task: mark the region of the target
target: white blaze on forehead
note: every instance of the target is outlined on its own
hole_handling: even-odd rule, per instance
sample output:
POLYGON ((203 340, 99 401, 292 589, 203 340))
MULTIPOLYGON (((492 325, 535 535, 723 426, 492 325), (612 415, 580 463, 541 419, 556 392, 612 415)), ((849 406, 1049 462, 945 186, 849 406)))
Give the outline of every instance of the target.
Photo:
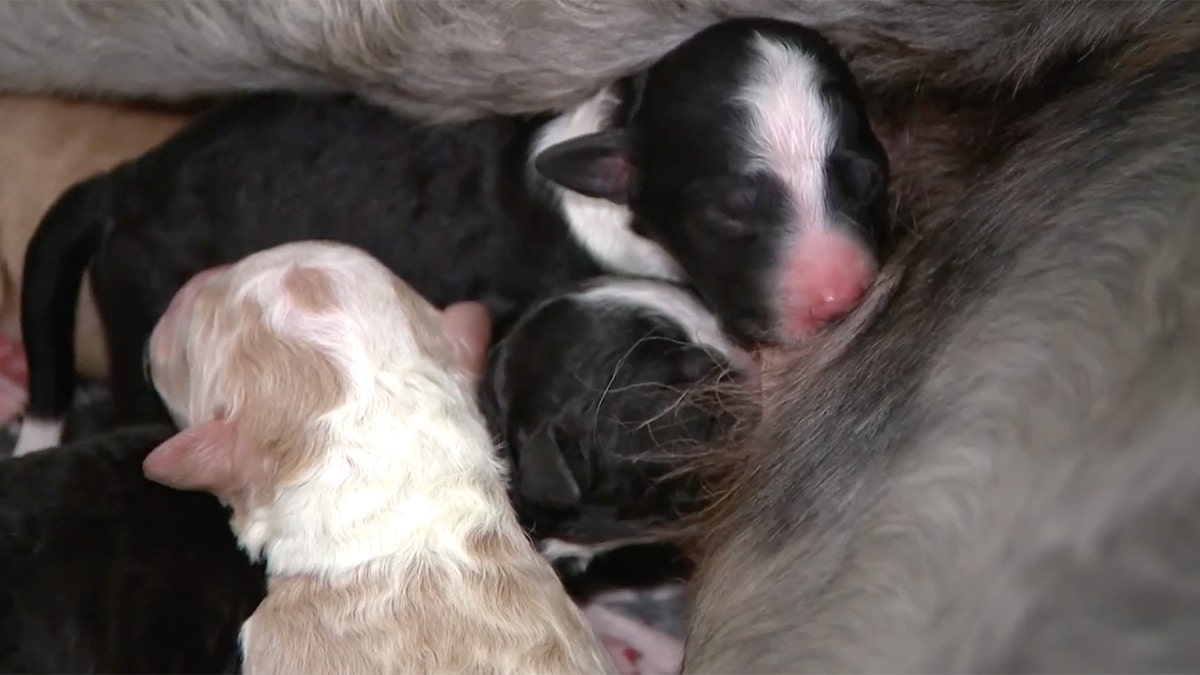
POLYGON ((755 168, 767 170, 781 180, 794 210, 800 228, 822 227, 831 222, 826 197, 826 161, 832 151, 835 138, 835 122, 820 93, 823 75, 821 64, 813 57, 792 46, 758 35, 753 47, 758 56, 746 86, 739 96, 749 115, 749 145, 755 168))

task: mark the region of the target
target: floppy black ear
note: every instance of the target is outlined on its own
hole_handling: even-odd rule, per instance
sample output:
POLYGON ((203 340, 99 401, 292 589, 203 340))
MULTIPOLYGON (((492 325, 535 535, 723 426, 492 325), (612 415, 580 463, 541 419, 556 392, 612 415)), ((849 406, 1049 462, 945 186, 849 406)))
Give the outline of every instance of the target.
POLYGON ((619 204, 628 203, 636 174, 636 169, 627 142, 625 133, 620 130, 608 130, 577 137, 546 148, 534 160, 534 167, 545 179, 575 192, 591 197, 604 199, 619 204))
POLYGON ((832 175, 841 182, 848 197, 866 204, 884 197, 887 187, 887 167, 865 155, 847 150, 834 152, 829 161, 832 175))
POLYGON ((555 508, 570 508, 580 506, 582 499, 581 491, 563 456, 554 430, 547 426, 532 434, 521 447, 517 461, 517 493, 531 504, 555 508))
POLYGON ((721 365, 717 358, 702 347, 689 345, 677 356, 676 367, 676 374, 682 383, 687 384, 699 383, 715 375, 720 372, 721 365))

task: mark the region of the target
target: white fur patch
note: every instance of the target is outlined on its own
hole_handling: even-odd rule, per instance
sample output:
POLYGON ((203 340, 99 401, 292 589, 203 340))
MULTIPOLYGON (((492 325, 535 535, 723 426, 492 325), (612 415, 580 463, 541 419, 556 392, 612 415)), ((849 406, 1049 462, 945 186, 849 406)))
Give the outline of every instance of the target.
MULTIPOLYGON (((350 386, 342 403, 313 421, 329 441, 309 468, 293 484, 273 486, 273 500, 237 513, 232 524, 240 543, 252 557, 265 556, 270 575, 319 574, 340 578, 369 561, 385 559, 398 569, 435 560, 447 565, 473 565, 464 543, 473 531, 519 531, 503 489, 506 467, 496 455, 471 389, 454 371, 432 358, 417 331, 433 334, 441 330, 440 315, 413 291, 408 303, 399 301, 393 275, 374 257, 350 246, 298 241, 249 256, 227 271, 232 292, 229 301, 247 300, 259 306, 272 333, 311 345, 335 363, 350 386), (295 302, 283 283, 288 273, 300 267, 326 273, 338 306, 317 310, 295 302)), ((175 409, 186 409, 191 422, 215 418, 219 400, 229 405, 230 416, 251 402, 222 399, 232 388, 223 383, 238 373, 224 372, 222 350, 229 336, 196 334, 188 334, 195 364, 188 401, 167 401, 175 409)), ((289 372, 279 375, 301 381, 302 374, 289 372)))
MULTIPOLYGON (((613 272, 673 280, 682 280, 683 274, 675 260, 659 245, 633 232, 630 226, 632 215, 628 208, 602 199, 593 198, 565 189, 542 178, 530 167, 532 179, 546 188, 558 199, 572 235, 603 266, 613 272)), ((530 150, 530 162, 545 149, 561 142, 606 128, 608 116, 616 100, 610 89, 606 89, 573 110, 554 119, 543 128, 530 150)))
POLYGON ((541 541, 538 546, 540 553, 550 562, 570 561, 571 571, 576 574, 581 574, 586 571, 595 557, 637 542, 636 539, 613 541, 595 544, 577 544, 554 538, 548 538, 541 541))
POLYGON ((805 229, 828 227, 832 222, 826 195, 827 180, 825 166, 835 140, 835 127, 830 111, 821 98, 822 67, 814 58, 786 44, 759 35, 753 46, 760 57, 746 87, 738 97, 750 113, 750 148, 756 168, 768 171, 780 179, 788 193, 796 218, 793 234, 805 229))
POLYGON ((602 302, 650 308, 678 324, 692 342, 715 350, 727 360, 736 361, 740 351, 729 339, 721 329, 717 320, 693 295, 681 288, 655 281, 642 279, 614 279, 582 292, 577 297, 585 301, 602 302))
POLYGON ((540 542, 539 547, 541 554, 549 560, 557 560, 569 558, 578 558, 586 564, 597 555, 619 548, 629 543, 624 541, 608 542, 597 544, 577 544, 554 538, 547 538, 540 542))
POLYGON ((45 420, 33 418, 26 416, 22 423, 18 441, 13 452, 13 456, 17 457, 54 447, 60 444, 64 425, 64 420, 45 420))

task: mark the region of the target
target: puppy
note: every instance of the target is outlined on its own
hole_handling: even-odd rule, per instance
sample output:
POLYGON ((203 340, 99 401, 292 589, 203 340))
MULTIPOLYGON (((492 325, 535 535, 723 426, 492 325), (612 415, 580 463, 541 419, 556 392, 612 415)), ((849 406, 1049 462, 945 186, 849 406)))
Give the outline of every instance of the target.
POLYGON ((265 595, 264 570, 240 551, 228 527, 228 512, 210 494, 177 492, 145 479, 141 465, 148 453, 174 433, 169 426, 127 428, 25 457, 0 460, 0 672, 13 673, 238 673, 238 629, 265 595))
POLYGON ((893 244, 887 199, 890 163, 873 131, 855 79, 836 49, 821 34, 797 24, 769 19, 735 19, 716 24, 687 39, 634 80, 637 94, 616 127, 584 135, 547 150, 537 158, 537 168, 552 181, 587 195, 626 205, 637 215, 636 230, 659 244, 676 259, 731 333, 753 342, 793 342, 813 336, 824 324, 855 309, 893 244))
MULTIPOLYGON (((26 248, 41 218, 62 192, 76 182, 143 153, 182 127, 191 115, 181 110, 88 101, 35 97, 11 96, 0 98, 0 376, 0 423, 18 415, 26 403, 27 371, 20 333, 20 291, 26 248)), ((82 279, 84 290, 76 307, 74 368, 84 379, 97 380, 107 378, 108 371, 103 332, 90 291, 90 278, 82 279)))
MULTIPOLYGON (((647 279, 605 277, 573 285, 529 310, 492 350, 480 396, 493 433, 501 442, 514 469, 512 498, 522 522, 571 583, 578 583, 596 555, 628 557, 615 549, 652 542, 681 515, 692 511, 699 497, 686 469, 688 453, 724 432, 732 421, 715 399, 690 396, 688 391, 728 384, 748 370, 749 358, 722 333, 717 321, 692 292, 678 285, 647 279)), ((679 561, 656 545, 651 547, 659 565, 637 567, 636 575, 648 576, 679 571, 679 561)))
POLYGON ((148 344, 149 376, 176 421, 187 429, 152 452, 143 465, 147 476, 174 488, 211 491, 233 507, 232 530, 252 557, 265 556, 269 582, 267 598, 241 629, 241 644, 247 673, 349 673, 437 672, 590 673, 611 671, 611 664, 551 569, 525 537, 506 498, 503 466, 493 452, 473 391, 489 337, 488 317, 478 303, 456 303, 439 312, 367 252, 325 241, 282 245, 198 275, 184 285, 154 329, 148 344))

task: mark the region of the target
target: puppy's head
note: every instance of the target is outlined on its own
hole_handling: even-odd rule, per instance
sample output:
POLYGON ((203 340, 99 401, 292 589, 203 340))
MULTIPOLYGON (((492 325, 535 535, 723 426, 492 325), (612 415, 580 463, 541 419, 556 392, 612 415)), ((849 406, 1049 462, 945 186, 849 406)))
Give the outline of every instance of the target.
POLYGON ((424 408, 461 406, 470 401, 474 380, 481 369, 490 328, 486 312, 476 303, 460 303, 439 312, 371 256, 350 246, 321 242, 285 244, 250 256, 235 264, 206 271, 191 279, 177 294, 152 333, 147 348, 151 380, 183 432, 153 451, 143 463, 147 477, 177 489, 210 491, 235 508, 235 527, 258 509, 265 509, 280 493, 310 481, 349 481, 403 461, 395 444, 373 444, 378 419, 397 411, 419 415, 424 408))
POLYGON ((513 468, 513 500, 523 525, 537 539, 554 539, 589 546, 641 539, 690 510, 697 496, 692 481, 678 471, 697 448, 719 433, 729 421, 711 400, 690 396, 692 390, 717 386, 736 376, 734 347, 721 335, 716 321, 689 291, 672 284, 649 280, 602 278, 586 282, 531 309, 493 349, 482 394, 493 432, 502 438, 513 468))
POLYGON ((887 205, 888 158, 870 126, 863 99, 850 70, 831 43, 809 28, 773 19, 747 18, 719 22, 686 40, 630 82, 628 114, 617 127, 573 138, 544 149, 534 162, 541 176, 570 190, 627 206, 634 215, 634 231, 660 245, 675 259, 731 332, 749 343, 786 343, 803 340, 858 306, 891 245, 892 234, 887 205))

